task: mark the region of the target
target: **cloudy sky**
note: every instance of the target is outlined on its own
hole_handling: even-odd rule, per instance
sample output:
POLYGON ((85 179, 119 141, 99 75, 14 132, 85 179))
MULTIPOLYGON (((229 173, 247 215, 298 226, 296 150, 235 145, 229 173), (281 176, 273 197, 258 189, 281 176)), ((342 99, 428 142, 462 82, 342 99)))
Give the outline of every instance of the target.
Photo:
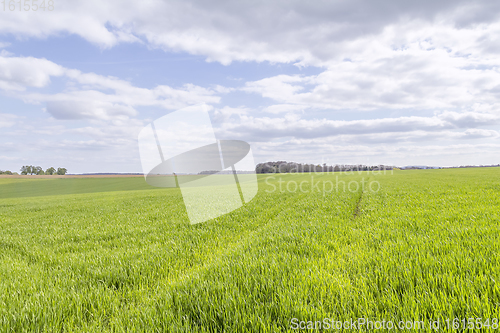
POLYGON ((99 172, 141 172, 137 141, 138 132, 152 120, 189 105, 207 103, 218 139, 244 139, 252 145, 256 162, 275 160, 336 164, 346 163, 450 166, 466 164, 500 164, 500 1, 383 1, 361 0, 337 1, 150 1, 55 0, 34 12, 28 0, 23 8, 0 7, 0 170, 18 171, 24 164, 65 167, 72 173, 99 172))

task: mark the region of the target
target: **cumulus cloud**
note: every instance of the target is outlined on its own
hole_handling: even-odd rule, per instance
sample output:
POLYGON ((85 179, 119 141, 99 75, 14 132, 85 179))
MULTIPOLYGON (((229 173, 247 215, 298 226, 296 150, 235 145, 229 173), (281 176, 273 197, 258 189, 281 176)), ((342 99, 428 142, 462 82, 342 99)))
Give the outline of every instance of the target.
POLYGON ((22 91, 26 89, 26 87, 33 87, 40 88, 45 86, 50 83, 50 76, 60 76, 64 74, 64 68, 52 62, 45 59, 30 57, 12 57, 0 56, 0 89, 7 90, 13 90, 22 91))
POLYGON ((487 126, 499 124, 500 114, 493 114, 473 112, 466 112, 462 113, 452 112, 445 112, 441 114, 440 113, 439 118, 450 123, 459 128, 473 128, 481 126, 487 126))
POLYGON ((137 114, 136 110, 129 106, 96 101, 87 101, 67 100, 65 101, 48 101, 46 110, 55 118, 63 120, 86 119, 94 119, 92 118, 103 119, 116 118, 120 116, 124 116, 126 117, 133 116, 137 114))
POLYGON ((56 119, 106 119, 136 116, 135 106, 156 106, 167 109, 176 109, 199 103, 218 103, 220 99, 215 90, 205 88, 188 83, 178 88, 162 85, 149 89, 133 86, 130 82, 114 77, 105 76, 92 73, 84 73, 78 70, 65 68, 48 60, 30 57, 0 56, 0 90, 14 92, 14 96, 31 103, 45 102, 47 104, 46 111, 53 115, 56 119), (51 77, 63 77, 74 84, 65 91, 53 94, 34 92, 25 92, 28 87, 41 88, 47 86, 51 81, 51 77))
POLYGON ((424 46, 415 44, 407 49, 379 55, 375 54, 368 58, 356 61, 343 61, 329 65, 328 69, 317 75, 308 76, 290 75, 281 75, 245 83, 241 89, 246 92, 255 93, 281 104, 295 104, 298 108, 306 106, 324 109, 347 109, 372 110, 384 108, 401 109, 412 109, 481 108, 486 109, 492 105, 500 105, 500 95, 499 90, 500 73, 497 69, 500 62, 491 60, 491 66, 483 69, 469 68, 470 59, 463 57, 452 57, 444 50, 426 50, 424 46))
POLYGON ((252 147, 258 161, 283 160, 286 155, 286 160, 305 163, 350 164, 380 164, 401 166, 410 165, 456 166, 470 164, 498 164, 491 156, 497 154, 500 149, 500 144, 490 143, 450 143, 442 144, 430 142, 422 143, 410 143, 398 144, 398 142, 382 142, 372 145, 362 142, 348 142, 322 138, 318 139, 291 139, 278 142, 262 142, 252 147))
POLYGON ((283 137, 304 138, 313 138, 347 136, 357 136, 357 140, 368 142, 411 141, 417 141, 417 139, 462 138, 497 137, 497 132, 493 130, 475 129, 476 127, 498 125, 500 121, 500 115, 483 114, 470 112, 466 113, 447 112, 433 117, 419 117, 415 116, 405 117, 355 120, 348 121, 321 119, 308 120, 292 115, 278 118, 242 116, 239 122, 225 124, 220 130, 228 136, 244 137, 253 141, 264 141, 283 137), (466 132, 452 132, 464 128, 466 132), (390 133, 399 133, 397 136, 390 133))
MULTIPOLYGON (((271 1, 228 5, 224 0, 207 3, 200 1, 166 2, 154 1, 144 3, 93 1, 57 2, 57 10, 39 15, 13 12, 0 23, 2 31, 15 34, 41 37, 66 32, 77 34, 103 47, 111 47, 121 42, 139 42, 170 51, 181 51, 206 56, 208 60, 228 64, 235 60, 248 61, 292 62, 302 66, 312 65, 324 67, 324 72, 315 76, 300 76, 282 75, 246 83, 241 90, 258 93, 281 104, 330 109, 425 108, 461 108, 479 104, 486 108, 493 103, 499 103, 499 59, 496 55, 494 38, 500 31, 500 25, 496 19, 500 6, 487 1, 471 3, 467 1, 413 2, 374 1, 358 0, 354 1, 319 2, 311 3, 271 1)), ((169 87, 157 87, 155 91, 132 89, 125 81, 69 70, 65 73, 83 85, 133 92, 131 96, 170 95, 169 100, 182 97, 182 91, 170 91, 169 87)), ((47 74, 36 75, 36 70, 32 78, 26 78, 34 87, 47 84, 47 74)), ((8 81, 0 81, 4 89, 24 89, 7 72, 8 81)), ((273 106, 266 110, 271 113, 285 112, 283 108, 273 106)), ((230 92, 229 88, 217 86, 215 92, 230 92)), ((171 103, 169 107, 178 108, 183 103, 171 103)), ((191 95, 192 89, 185 88, 191 95)))
POLYGON ((155 106, 170 110, 179 109, 191 105, 201 103, 217 103, 221 100, 212 90, 197 86, 188 84, 178 89, 166 86, 158 86, 152 89, 134 87, 126 82, 121 82, 123 87, 114 87, 115 81, 108 88, 115 89, 112 93, 108 93, 96 90, 83 90, 71 91, 53 94, 48 94, 32 93, 24 95, 24 99, 32 101, 43 101, 47 103, 47 111, 53 115, 56 119, 80 119, 91 118, 108 119, 112 118, 116 119, 123 116, 128 117, 137 115, 136 107, 145 106, 155 106))
MULTIPOLYGON (((319 63, 331 60, 359 47, 358 42, 366 45, 367 41, 379 39, 387 27, 396 26, 404 22, 418 22, 422 25, 440 25, 460 29, 468 29, 498 21, 500 5, 494 2, 485 0, 473 2, 465 1, 395 1, 386 0, 374 2, 369 0, 304 2, 261 1, 230 3, 224 0, 207 2, 198 0, 168 2, 157 0, 144 2, 130 1, 117 2, 91 0, 87 1, 58 1, 53 11, 41 13, 29 12, 11 12, 0 21, 0 31, 17 35, 41 37, 63 33, 75 34, 102 47, 112 47, 122 42, 143 42, 155 47, 205 56, 210 60, 227 64, 233 61, 255 61, 319 63)), ((477 43, 482 43, 480 37, 488 36, 486 31, 477 38, 477 43)), ((498 52, 488 42, 489 52, 498 52)))
POLYGON ((276 114, 283 114, 294 113, 296 112, 303 111, 309 107, 308 105, 283 104, 276 104, 264 108, 263 111, 267 113, 276 114))
POLYGON ((248 115, 252 110, 250 108, 242 107, 235 107, 224 106, 224 107, 215 109, 212 114, 213 114, 212 119, 217 123, 222 123, 232 121, 229 119, 234 119, 238 120, 240 118, 239 117, 248 115))

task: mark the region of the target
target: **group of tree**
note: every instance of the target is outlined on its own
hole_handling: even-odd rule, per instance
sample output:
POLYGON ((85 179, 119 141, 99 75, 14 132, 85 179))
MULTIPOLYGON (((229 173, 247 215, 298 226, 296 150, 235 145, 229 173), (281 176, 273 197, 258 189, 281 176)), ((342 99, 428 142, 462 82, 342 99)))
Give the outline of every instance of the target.
POLYGON ((40 166, 36 166, 30 165, 28 166, 23 166, 20 171, 22 175, 64 175, 68 172, 66 168, 58 168, 57 170, 53 167, 51 167, 44 171, 40 166))
POLYGON ((373 166, 363 165, 332 165, 328 166, 325 162, 323 165, 317 164, 305 164, 292 162, 278 161, 274 162, 259 163, 256 167, 256 173, 298 173, 321 172, 338 172, 361 171, 388 170, 392 170, 393 166, 377 165, 373 166))
POLYGON ((8 170, 4 171, 0 170, 0 175, 13 175, 18 174, 14 172, 14 173, 8 170))

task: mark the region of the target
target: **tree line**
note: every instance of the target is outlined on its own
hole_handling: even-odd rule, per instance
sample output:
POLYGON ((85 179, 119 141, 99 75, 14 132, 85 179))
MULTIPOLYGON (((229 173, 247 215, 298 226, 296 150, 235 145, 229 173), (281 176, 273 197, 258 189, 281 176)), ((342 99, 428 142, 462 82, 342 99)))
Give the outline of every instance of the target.
MULTIPOLYGON (((40 166, 27 165, 29 166, 24 166, 19 170, 21 171, 21 175, 64 175, 68 172, 66 168, 62 168, 60 167, 56 169, 54 167, 50 167, 44 171, 40 166)), ((13 172, 9 170, 4 171, 0 170, 0 175, 19 175, 17 172, 13 172)))
POLYGON ((317 164, 305 164, 292 162, 279 161, 273 162, 259 163, 256 167, 256 173, 298 173, 321 172, 339 172, 360 171, 393 170, 393 166, 377 165, 373 166, 363 165, 332 165, 328 166, 325 162, 323 165, 317 164))
POLYGON ((59 167, 57 170, 53 167, 51 167, 45 170, 45 171, 39 166, 27 165, 29 166, 23 166, 20 170, 22 175, 64 175, 67 173, 67 169, 59 167))

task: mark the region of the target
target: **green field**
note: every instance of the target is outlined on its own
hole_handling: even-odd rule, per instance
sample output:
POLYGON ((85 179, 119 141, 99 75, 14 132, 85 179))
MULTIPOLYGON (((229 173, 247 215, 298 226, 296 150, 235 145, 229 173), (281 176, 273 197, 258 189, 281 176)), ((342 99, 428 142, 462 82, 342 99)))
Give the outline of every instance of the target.
POLYGON ((145 182, 143 177, 128 177, 124 178, 118 177, 114 178, 71 178, 65 179, 57 178, 53 179, 47 178, 36 179, 30 178, 25 179, 19 178, 0 178, 0 199, 45 196, 104 192, 117 191, 144 190, 153 190, 158 188, 152 187, 145 182))
POLYGON ((140 178, 26 180, 0 179, 0 332, 269 332, 292 331, 292 318, 299 321, 342 320, 365 318, 374 321, 440 320, 443 329, 446 320, 480 318, 491 326, 500 315, 500 168, 395 171, 393 175, 351 174, 314 174, 314 181, 358 181, 362 178, 380 182, 379 192, 359 189, 355 191, 310 192, 311 175, 278 175, 271 181, 264 175, 259 176, 259 193, 250 203, 231 213, 204 223, 190 225, 179 189, 152 189, 140 178), (309 193, 273 190, 280 177, 287 183, 306 181, 304 187, 309 193))

